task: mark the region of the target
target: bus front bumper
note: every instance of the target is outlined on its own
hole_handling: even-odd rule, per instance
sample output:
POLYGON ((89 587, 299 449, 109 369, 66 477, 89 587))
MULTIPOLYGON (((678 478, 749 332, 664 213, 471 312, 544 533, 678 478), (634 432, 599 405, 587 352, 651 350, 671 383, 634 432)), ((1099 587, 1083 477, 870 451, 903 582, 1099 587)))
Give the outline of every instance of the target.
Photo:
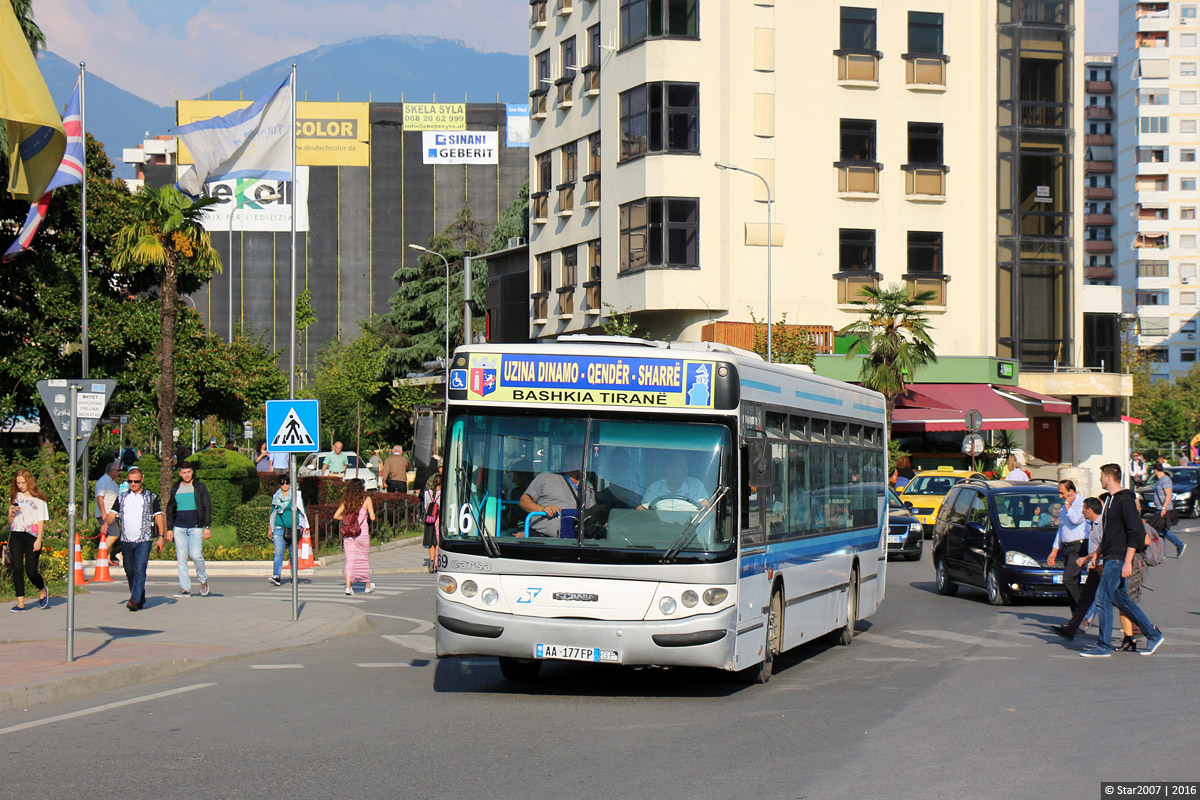
POLYGON ((736 607, 730 607, 714 613, 664 621, 620 621, 531 617, 483 611, 439 598, 436 609, 436 650, 438 656, 500 656, 529 659, 535 658, 537 645, 551 645, 563 648, 583 648, 616 655, 600 662, 647 666, 689 666, 734 669, 736 607))

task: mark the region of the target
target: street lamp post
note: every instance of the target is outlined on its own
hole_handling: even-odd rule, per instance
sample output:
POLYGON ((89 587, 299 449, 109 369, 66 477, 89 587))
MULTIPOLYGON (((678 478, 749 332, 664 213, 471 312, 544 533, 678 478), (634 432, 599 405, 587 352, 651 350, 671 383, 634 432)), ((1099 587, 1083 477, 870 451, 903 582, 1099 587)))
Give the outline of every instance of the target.
MULTIPOLYGON (((1131 349, 1129 342, 1129 331, 1134 330, 1139 318, 1137 314, 1130 312, 1124 312, 1119 315, 1122 332, 1121 370, 1123 374, 1129 374, 1129 366, 1127 356, 1131 349)), ((1129 473, 1129 466, 1132 461, 1132 435, 1130 419, 1130 395, 1125 395, 1125 411, 1123 425, 1125 436, 1125 472, 1130 489, 1135 488, 1133 478, 1129 473)))
POLYGON ((762 181, 767 193, 767 322, 767 360, 770 364, 773 360, 772 333, 772 258, 773 238, 772 215, 774 201, 772 187, 765 177, 758 173, 729 163, 717 161, 714 165, 717 169, 737 171, 751 175, 762 181))
POLYGON ((444 380, 447 405, 448 403, 449 369, 450 365, 450 267, 448 259, 442 254, 417 244, 408 244, 409 249, 432 254, 438 256, 444 262, 446 279, 445 294, 445 358, 444 365, 445 373, 444 380))

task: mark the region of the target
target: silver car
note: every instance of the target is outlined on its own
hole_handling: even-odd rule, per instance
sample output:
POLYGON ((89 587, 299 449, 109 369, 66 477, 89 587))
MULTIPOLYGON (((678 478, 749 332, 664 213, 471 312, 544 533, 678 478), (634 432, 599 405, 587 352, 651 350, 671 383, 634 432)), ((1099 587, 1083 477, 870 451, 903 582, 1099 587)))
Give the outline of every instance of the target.
MULTIPOLYGON (((366 490, 371 491, 379 490, 379 477, 370 465, 361 465, 356 452, 343 450, 342 454, 348 457, 347 469, 343 479, 348 480, 357 478, 362 479, 366 490)), ((331 451, 324 451, 309 454, 298 468, 297 477, 320 476, 325 458, 333 453, 331 451)))

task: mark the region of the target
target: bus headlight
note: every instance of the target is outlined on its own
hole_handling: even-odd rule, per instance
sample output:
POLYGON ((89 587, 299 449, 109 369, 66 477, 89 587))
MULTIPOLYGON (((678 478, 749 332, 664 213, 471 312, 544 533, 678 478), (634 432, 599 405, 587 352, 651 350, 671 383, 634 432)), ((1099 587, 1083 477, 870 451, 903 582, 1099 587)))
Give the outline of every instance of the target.
POLYGON ((687 590, 682 593, 681 600, 683 605, 688 608, 693 608, 699 603, 699 595, 693 590, 687 590))
POLYGON ((498 591, 495 588, 489 587, 484 589, 481 595, 481 599, 484 604, 488 606, 494 606, 498 603, 499 597, 498 591))
POLYGON ((470 598, 474 597, 478 592, 478 585, 472 580, 465 580, 461 587, 461 592, 465 597, 470 598))
POLYGON ((453 577, 445 574, 441 574, 438 579, 438 586, 440 590, 447 594, 451 594, 454 593, 457 587, 457 582, 453 577))
POLYGON ((728 590, 721 588, 710 588, 703 593, 703 599, 706 604, 712 606, 718 605, 726 600, 728 596, 728 590))
POLYGON ((666 596, 661 598, 659 604, 660 611, 665 615, 670 615, 674 613, 676 609, 676 602, 672 597, 666 596))

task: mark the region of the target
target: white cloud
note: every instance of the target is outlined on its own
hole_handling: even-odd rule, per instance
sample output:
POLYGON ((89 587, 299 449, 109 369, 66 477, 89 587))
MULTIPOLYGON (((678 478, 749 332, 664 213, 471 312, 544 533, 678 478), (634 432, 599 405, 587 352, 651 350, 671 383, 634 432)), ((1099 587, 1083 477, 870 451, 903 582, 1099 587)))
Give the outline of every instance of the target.
POLYGON ((203 8, 182 4, 174 16, 186 22, 184 36, 178 35, 179 25, 152 25, 138 15, 128 0, 40 0, 36 6, 36 20, 46 34, 48 49, 70 61, 86 61, 90 71, 127 90, 165 106, 180 98, 191 98, 266 65, 324 44, 383 34, 429 35, 462 40, 476 49, 525 54, 528 40, 528 0, 349 0, 340 3, 335 0, 215 0, 203 8))

